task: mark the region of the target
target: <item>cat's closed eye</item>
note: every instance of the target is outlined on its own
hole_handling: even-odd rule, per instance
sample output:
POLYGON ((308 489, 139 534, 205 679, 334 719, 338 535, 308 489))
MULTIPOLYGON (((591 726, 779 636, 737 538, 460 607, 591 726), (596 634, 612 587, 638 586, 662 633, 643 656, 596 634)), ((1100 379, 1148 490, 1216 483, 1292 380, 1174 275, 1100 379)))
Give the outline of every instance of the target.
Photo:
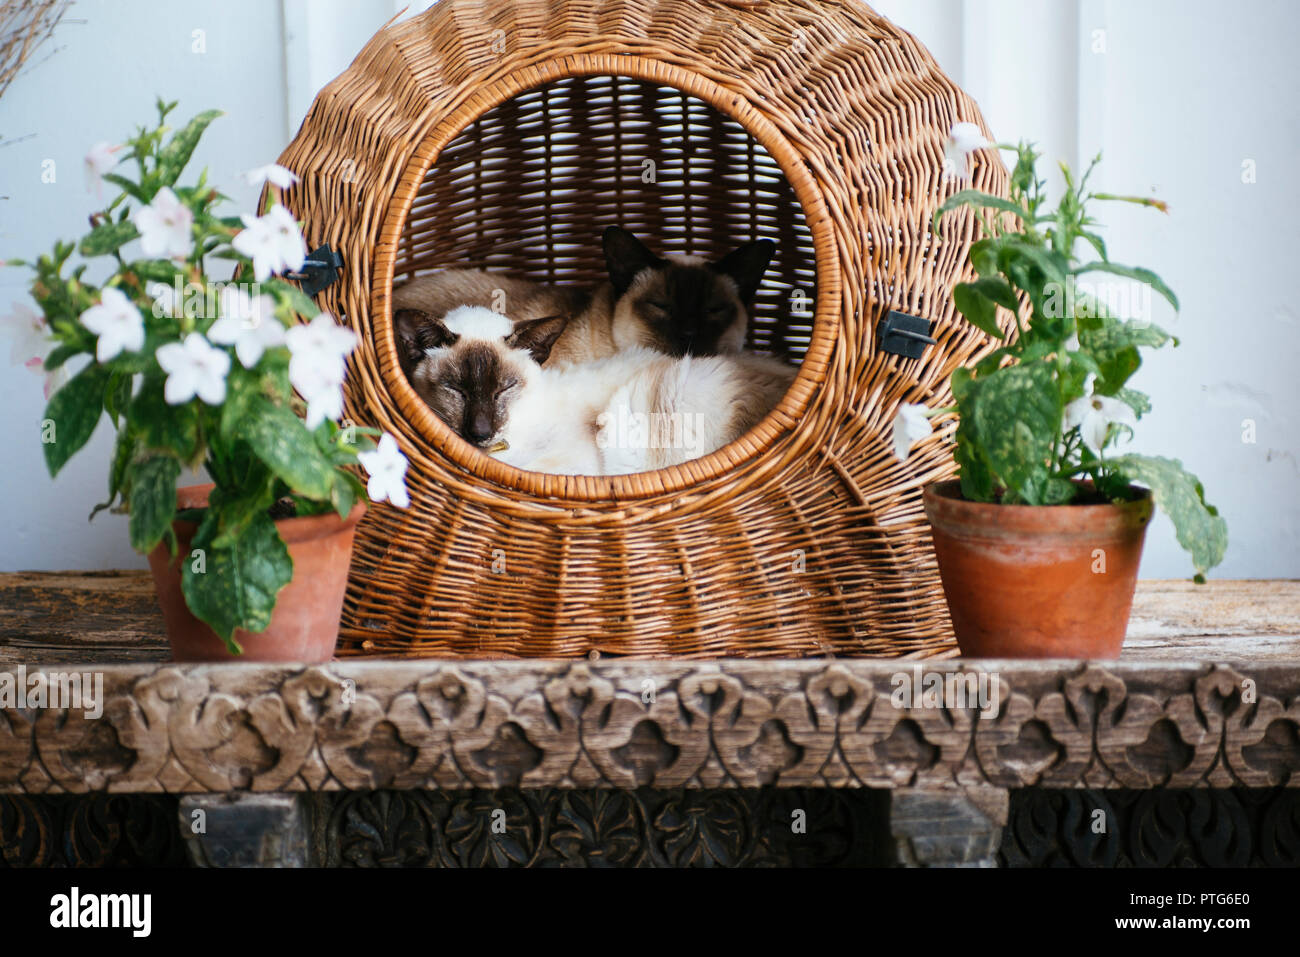
POLYGON ((499 398, 508 391, 518 385, 518 381, 513 379, 501 384, 494 394, 494 398, 499 398))
POLYGON ((466 398, 464 392, 458 387, 445 383, 440 383, 439 387, 445 391, 460 397, 462 399, 466 398))

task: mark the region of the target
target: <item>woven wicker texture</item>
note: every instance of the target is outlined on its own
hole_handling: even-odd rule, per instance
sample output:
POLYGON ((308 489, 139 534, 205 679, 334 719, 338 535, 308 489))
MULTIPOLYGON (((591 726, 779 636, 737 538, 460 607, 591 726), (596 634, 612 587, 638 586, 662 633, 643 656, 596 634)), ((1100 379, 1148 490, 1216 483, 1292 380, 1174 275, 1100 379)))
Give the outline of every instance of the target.
MULTIPOLYGON (((943 144, 954 121, 982 122, 974 103, 950 82, 918 42, 857 2, 677 0, 442 0, 424 14, 380 32, 342 75, 323 90, 281 162, 302 176, 285 201, 303 221, 310 246, 327 241, 345 257, 345 276, 318 300, 352 325, 362 340, 348 370, 347 415, 395 434, 410 460, 411 508, 374 507, 359 529, 339 653, 489 657, 612 654, 679 657, 931 654, 951 646, 949 623, 921 506, 921 487, 952 474, 951 454, 937 436, 920 444, 904 465, 891 455, 890 426, 899 401, 942 403, 950 370, 989 349, 989 340, 955 313, 950 299, 979 226, 968 213, 947 217, 941 237, 929 229, 937 205, 964 184, 942 178, 943 144), (774 238, 779 249, 755 309, 751 345, 803 361, 793 388, 769 418, 733 445, 676 468, 629 476, 579 477, 524 473, 480 455, 444 427, 420 401, 399 371, 391 326, 391 287, 434 266, 479 264, 546 281, 593 282, 603 277, 599 232, 613 222, 632 229, 659 251, 718 256, 745 240, 774 238), (934 319, 937 342, 917 361, 882 353, 875 342, 875 323, 891 308, 934 319)), ((1004 196, 1007 172, 991 154, 975 156, 973 186, 1004 196)))

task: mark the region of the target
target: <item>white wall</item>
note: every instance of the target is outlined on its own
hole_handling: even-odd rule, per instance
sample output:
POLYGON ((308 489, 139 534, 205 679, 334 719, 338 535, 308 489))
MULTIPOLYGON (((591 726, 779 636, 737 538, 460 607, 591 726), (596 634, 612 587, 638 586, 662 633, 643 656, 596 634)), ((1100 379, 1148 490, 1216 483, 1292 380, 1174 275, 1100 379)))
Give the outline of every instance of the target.
MULTIPOLYGON (((1241 0, 1228 8, 1208 0, 877 0, 876 8, 925 42, 948 73, 973 94, 1000 140, 1031 139, 1073 165, 1103 149, 1100 187, 1157 196, 1171 203, 1172 216, 1118 206, 1104 209, 1112 257, 1157 269, 1179 292, 1184 309, 1177 319, 1157 306, 1156 319, 1183 338, 1183 346, 1150 359, 1135 384, 1153 394, 1155 408, 1138 429, 1138 451, 1179 456, 1196 472, 1229 521, 1231 544, 1221 577, 1300 577, 1300 418, 1296 370, 1300 321, 1292 296, 1290 216, 1300 207, 1300 179, 1292 174, 1300 148, 1299 68, 1291 40, 1300 32, 1300 5, 1290 0, 1241 0), (1244 419, 1256 421, 1257 443, 1241 442, 1244 419), (1258 182, 1242 182, 1242 163, 1253 160, 1258 182)), ((91 142, 117 139, 150 117, 155 92, 180 101, 180 119, 214 105, 226 110, 196 156, 220 186, 247 208, 254 198, 235 173, 276 157, 296 130, 316 90, 343 69, 373 32, 407 6, 407 17, 429 5, 429 0, 188 0, 78 1, 55 39, 0 100, 0 197, 0 258, 30 254, 81 232, 88 207, 79 163, 91 142), (42 161, 56 160, 57 182, 41 183, 42 161), (195 52, 194 30, 203 30, 206 52, 195 52)), ((0 569, 144 567, 126 544, 125 519, 103 513, 89 526, 84 516, 102 495, 111 440, 106 426, 53 484, 47 478, 35 432, 44 405, 36 376, 0 363, 0 402, 13 429, 0 482, 0 569)), ((1143 577, 1185 577, 1191 568, 1162 517, 1150 532, 1143 577)), ((0 315, 23 294, 24 273, 0 271, 0 315)))

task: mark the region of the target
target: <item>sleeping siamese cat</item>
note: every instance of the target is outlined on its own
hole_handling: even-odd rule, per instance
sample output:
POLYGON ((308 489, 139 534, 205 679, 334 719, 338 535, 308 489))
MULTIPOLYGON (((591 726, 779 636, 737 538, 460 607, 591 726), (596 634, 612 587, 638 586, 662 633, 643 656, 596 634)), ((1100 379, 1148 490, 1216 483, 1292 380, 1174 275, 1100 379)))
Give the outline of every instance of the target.
POLYGON ((489 307, 522 322, 548 316, 564 316, 569 320, 549 353, 549 364, 585 363, 637 345, 674 356, 739 353, 743 349, 754 295, 776 247, 769 239, 745 244, 715 262, 683 255, 656 256, 629 231, 611 225, 603 234, 603 251, 610 280, 591 290, 576 290, 518 279, 477 269, 447 269, 416 278, 393 291, 395 335, 402 367, 408 377, 421 358, 420 329, 460 304, 489 307))
POLYGON ((722 356, 669 356, 637 345, 586 364, 544 365, 569 321, 564 315, 515 322, 485 307, 459 307, 427 325, 425 357, 415 366, 411 381, 433 411, 465 440, 518 468, 563 474, 609 475, 643 471, 674 465, 717 450, 747 432, 775 406, 794 378, 796 369, 769 357, 746 353, 722 356))

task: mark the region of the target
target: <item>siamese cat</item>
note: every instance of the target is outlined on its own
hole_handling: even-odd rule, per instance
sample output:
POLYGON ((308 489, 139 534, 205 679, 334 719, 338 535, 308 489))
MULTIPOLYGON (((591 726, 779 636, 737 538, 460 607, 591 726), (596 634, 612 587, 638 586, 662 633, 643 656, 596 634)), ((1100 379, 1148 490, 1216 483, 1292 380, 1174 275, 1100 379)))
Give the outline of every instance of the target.
POLYGON ((561 316, 515 322, 489 309, 467 305, 424 325, 425 354, 411 376, 416 389, 439 417, 468 442, 521 469, 562 474, 613 475, 663 468, 711 453, 746 433, 776 405, 794 378, 797 369, 769 357, 752 354, 717 356, 671 356, 638 346, 581 364, 544 365, 570 320, 561 316))
POLYGON ((590 290, 577 290, 517 279, 479 269, 447 269, 414 279, 393 291, 395 333, 402 367, 409 379, 423 352, 418 339, 422 326, 460 305, 490 307, 523 322, 547 316, 563 316, 569 320, 548 355, 550 365, 589 362, 634 347, 645 347, 673 356, 735 354, 743 349, 752 303, 776 244, 765 239, 743 245, 716 262, 685 255, 656 256, 630 232, 614 225, 605 230, 602 242, 609 280, 590 290))

